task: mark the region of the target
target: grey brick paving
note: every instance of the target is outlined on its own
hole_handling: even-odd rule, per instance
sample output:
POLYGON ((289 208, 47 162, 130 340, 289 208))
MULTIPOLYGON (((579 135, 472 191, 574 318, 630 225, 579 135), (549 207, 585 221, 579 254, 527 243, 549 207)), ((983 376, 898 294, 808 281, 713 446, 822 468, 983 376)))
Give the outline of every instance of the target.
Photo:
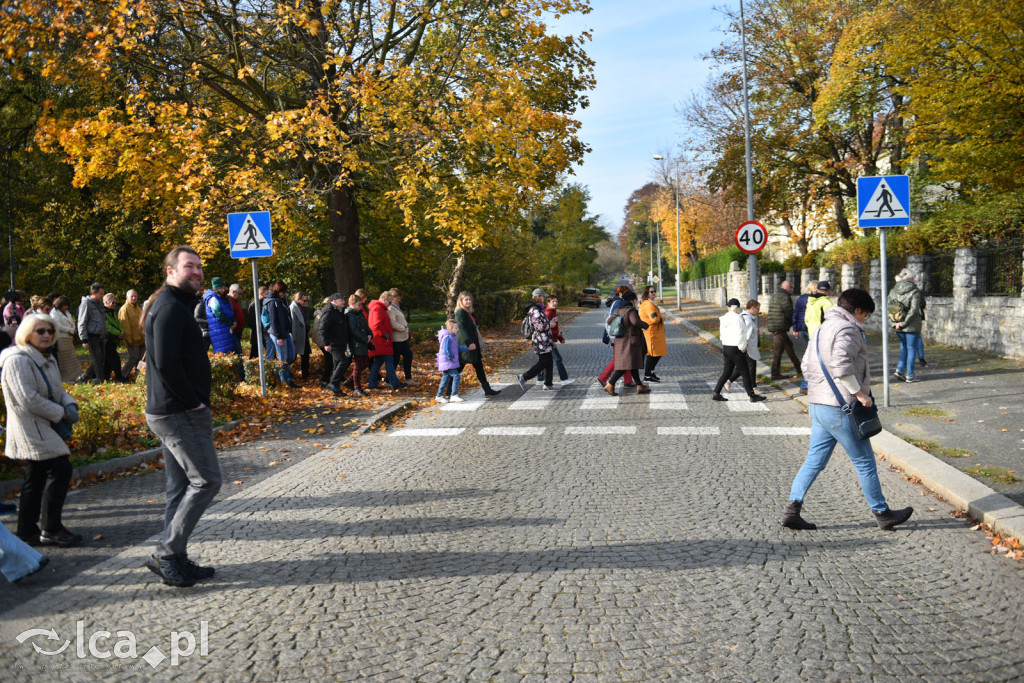
POLYGON ((391 438, 391 430, 362 436, 352 449, 318 452, 216 504, 197 529, 191 554, 218 567, 217 579, 183 591, 162 587, 141 565, 146 548, 130 548, 5 613, 0 635, 5 680, 128 680, 139 673, 88 669, 73 648, 49 659, 13 639, 26 628, 54 628, 66 639, 82 618, 86 636, 97 630, 133 630, 141 654, 154 645, 168 655, 170 633, 209 627, 209 652, 152 668, 139 659, 147 677, 181 680, 664 680, 1009 680, 1024 677, 1024 578, 1020 567, 988 553, 987 539, 949 516, 950 508, 882 466, 882 483, 891 505, 915 505, 915 519, 893 534, 879 531, 864 503, 853 468, 840 450, 814 487, 805 508, 820 530, 802 535, 782 529, 777 521, 793 476, 806 451, 807 436, 744 437, 740 426, 808 426, 799 405, 771 393, 766 413, 734 413, 710 401, 706 382, 719 370, 719 355, 672 326, 669 358, 658 367, 660 376, 683 382, 689 411, 654 411, 643 396, 625 393, 615 411, 579 410, 589 380, 607 360, 608 350, 597 342, 600 311, 567 326, 566 364, 579 382, 562 389, 547 411, 509 411, 517 386, 473 412, 419 411, 406 422, 406 428, 464 427, 457 437, 391 438), (636 435, 564 435, 565 426, 635 425, 636 435), (482 437, 480 427, 547 426, 543 436, 482 437), (657 426, 720 426, 719 436, 658 436, 657 426), (31 669, 45 663, 71 666, 60 671, 31 669))

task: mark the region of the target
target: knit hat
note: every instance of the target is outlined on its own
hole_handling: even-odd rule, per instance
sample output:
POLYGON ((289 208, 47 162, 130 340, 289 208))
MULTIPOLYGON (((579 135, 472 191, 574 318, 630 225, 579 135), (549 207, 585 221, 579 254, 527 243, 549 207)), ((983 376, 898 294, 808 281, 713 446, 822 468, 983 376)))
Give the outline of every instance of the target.
POLYGON ((222 278, 218 277, 213 277, 211 283, 211 289, 215 290, 220 289, 226 286, 222 278))
POLYGON ((622 294, 620 299, 627 302, 632 301, 636 301, 637 297, 636 293, 632 291, 627 291, 622 294))

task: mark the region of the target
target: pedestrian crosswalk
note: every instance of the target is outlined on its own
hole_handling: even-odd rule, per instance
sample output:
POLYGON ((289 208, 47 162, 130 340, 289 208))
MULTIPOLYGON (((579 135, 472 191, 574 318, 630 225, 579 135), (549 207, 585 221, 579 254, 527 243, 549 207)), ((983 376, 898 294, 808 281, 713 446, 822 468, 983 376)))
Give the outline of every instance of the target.
MULTIPOLYGON (((475 434, 482 436, 521 436, 534 437, 549 434, 580 435, 629 436, 640 434, 640 429, 635 425, 572 425, 555 427, 506 425, 476 428, 475 434)), ((469 432, 468 428, 426 428, 405 427, 389 432, 389 437, 402 438, 422 438, 453 437, 469 432)), ((654 432, 660 436, 723 436, 722 428, 717 426, 703 425, 689 426, 658 426, 654 432)), ((742 426, 737 429, 732 427, 733 431, 737 431, 746 436, 809 436, 812 429, 805 427, 762 427, 742 426)))
MULTIPOLYGON (((610 396, 600 384, 594 383, 587 387, 585 394, 581 397, 578 391, 573 391, 577 385, 562 386, 556 383, 551 391, 544 391, 541 385, 529 385, 526 392, 510 403, 486 398, 480 388, 464 396, 464 402, 444 404, 439 409, 444 412, 470 412, 478 410, 486 405, 492 408, 498 406, 511 410, 541 411, 550 409, 555 403, 570 400, 579 400, 578 410, 589 411, 611 411, 626 405, 646 404, 650 410, 667 411, 690 411, 690 405, 684 391, 684 385, 691 390, 691 395, 696 393, 693 383, 675 382, 651 385, 651 394, 637 395, 630 389, 619 388, 620 396, 610 396)), ((741 387, 733 387, 733 391, 725 405, 730 412, 766 412, 771 409, 764 403, 750 403, 741 387)), ((698 400, 710 401, 709 395, 703 392, 697 394, 698 400)), ((707 381, 713 390, 715 382, 707 381)), ((494 386, 499 389, 505 388, 503 384, 494 386)))

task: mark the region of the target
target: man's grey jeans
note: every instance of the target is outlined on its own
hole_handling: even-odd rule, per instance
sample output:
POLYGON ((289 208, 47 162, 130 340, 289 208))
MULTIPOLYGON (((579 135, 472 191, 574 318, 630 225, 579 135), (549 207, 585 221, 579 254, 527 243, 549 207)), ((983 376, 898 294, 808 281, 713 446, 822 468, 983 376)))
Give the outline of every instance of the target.
POLYGON ((222 482, 221 472, 212 437, 212 416, 209 406, 200 409, 167 415, 146 414, 147 424, 163 444, 167 496, 163 540, 154 553, 160 558, 185 557, 188 539, 195 526, 220 489, 222 482))

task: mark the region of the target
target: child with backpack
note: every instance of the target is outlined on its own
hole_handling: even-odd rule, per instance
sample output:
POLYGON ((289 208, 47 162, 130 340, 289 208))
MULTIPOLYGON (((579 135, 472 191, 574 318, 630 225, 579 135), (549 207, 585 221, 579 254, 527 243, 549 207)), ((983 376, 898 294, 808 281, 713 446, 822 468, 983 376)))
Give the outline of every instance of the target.
POLYGON ((460 402, 464 400, 457 394, 461 376, 460 371, 459 352, 476 350, 476 344, 471 343, 467 346, 458 344, 457 337, 459 327, 454 319, 449 319, 438 332, 439 350, 437 356, 437 366, 442 375, 440 383, 435 399, 437 403, 460 402), (450 399, 446 399, 444 395, 449 384, 451 384, 451 394, 450 399))

